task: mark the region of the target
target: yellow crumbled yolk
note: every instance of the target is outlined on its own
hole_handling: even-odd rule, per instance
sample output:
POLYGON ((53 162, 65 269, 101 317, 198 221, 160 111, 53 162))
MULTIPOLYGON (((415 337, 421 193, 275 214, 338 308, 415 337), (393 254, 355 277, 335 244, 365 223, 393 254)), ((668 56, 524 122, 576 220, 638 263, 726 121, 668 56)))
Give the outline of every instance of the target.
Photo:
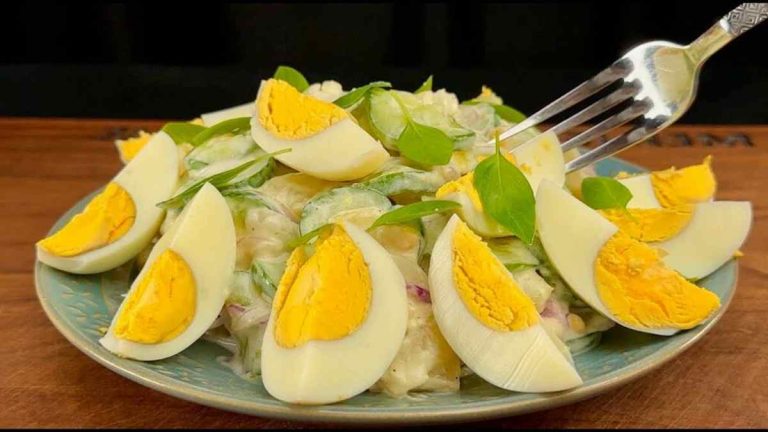
POLYGON ((481 89, 481 94, 473 100, 480 102, 484 102, 492 104, 499 105, 503 103, 502 99, 493 91, 490 87, 483 85, 481 89))
POLYGON ((594 265, 598 294, 608 309, 618 320, 629 325, 647 328, 664 328, 687 329, 694 327, 708 318, 720 305, 719 299, 714 293, 693 284, 673 270, 666 267, 661 260, 659 251, 646 244, 631 238, 625 233, 619 231, 607 241, 600 251, 594 265))
POLYGON ((69 257, 78 255, 107 245, 114 242, 123 236, 133 225, 136 215, 135 205, 130 195, 120 186, 116 183, 110 182, 105 189, 90 201, 83 211, 76 215, 62 228, 54 234, 38 242, 39 247, 56 256, 69 257))
POLYGON ((117 140, 115 141, 121 160, 126 163, 133 159, 148 142, 154 135, 141 130, 137 136, 123 140, 117 140))
POLYGON ((678 234, 691 221, 693 209, 692 205, 682 205, 672 208, 644 209, 631 208, 627 209, 611 209, 599 210, 600 213, 620 229, 634 239, 646 242, 656 242, 666 240, 678 234))
POLYGON ((716 181, 711 168, 711 156, 707 156, 701 164, 689 166, 678 170, 673 167, 663 171, 651 172, 651 180, 656 197, 663 207, 673 207, 683 204, 692 204, 709 200, 714 196, 716 189, 716 181))
POLYGON ((522 330, 538 323, 538 315, 534 303, 519 287, 503 265, 495 257, 488 246, 464 224, 460 223, 455 230, 452 245, 453 260, 452 265, 452 274, 459 296, 472 315, 487 327, 501 332, 522 330))
MULTIPOLYGON (((453 193, 465 193, 472 203, 476 210, 483 211, 483 205, 478 193, 474 186, 474 171, 471 171, 455 180, 445 183, 436 191, 435 196, 437 199, 441 199, 453 193)), ((517 162, 513 154, 509 153, 505 153, 505 158, 517 166, 517 162)), ((530 167, 522 163, 521 171, 530 173, 530 167)), ((488 156, 477 159, 480 161, 488 156)))
POLYGON ((740 258, 744 256, 744 254, 741 250, 737 250, 733 255, 734 258, 740 258))
POLYGON ((441 199, 453 193, 465 193, 469 198, 475 208, 479 211, 484 210, 478 193, 473 184, 474 178, 474 172, 472 171, 455 180, 445 183, 436 191, 435 196, 436 198, 441 199))
POLYGON ((204 122, 203 122, 202 118, 198 117, 189 121, 188 123, 201 126, 204 126, 204 122))
POLYGON ((295 348, 313 340, 335 340, 340 339, 354 332, 365 320, 370 306, 372 294, 372 282, 368 267, 361 252, 343 228, 339 225, 334 225, 331 233, 324 238, 319 239, 313 255, 307 259, 301 246, 293 251, 288 261, 285 273, 280 282, 275 298, 273 310, 276 315, 274 338, 279 345, 286 348, 295 348))
POLYGON ((266 130, 283 139, 300 139, 308 137, 324 130, 339 121, 348 117, 347 112, 338 106, 301 93, 286 81, 271 79, 264 84, 257 102, 260 123, 266 130))
POLYGON ((188 327, 194 317, 196 308, 196 285, 194 276, 187 262, 179 254, 168 248, 158 256, 149 269, 125 300, 125 304, 115 325, 115 334, 118 338, 144 344, 156 344, 174 339, 188 327))

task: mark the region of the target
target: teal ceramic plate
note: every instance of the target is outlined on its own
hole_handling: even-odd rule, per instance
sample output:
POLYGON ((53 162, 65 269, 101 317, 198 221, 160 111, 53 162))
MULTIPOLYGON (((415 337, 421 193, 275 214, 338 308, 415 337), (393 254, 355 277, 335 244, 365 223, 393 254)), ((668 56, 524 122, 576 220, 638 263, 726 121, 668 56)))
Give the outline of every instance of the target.
MULTIPOLYGON (((98 339, 107 327, 130 281, 129 269, 125 266, 100 275, 80 276, 63 273, 37 262, 35 272, 38 297, 50 320, 70 342, 94 360, 121 375, 150 388, 190 401, 227 410, 265 417, 312 421, 403 424, 435 423, 479 420, 539 411, 579 401, 616 388, 647 373, 678 355, 707 333, 725 311, 734 293, 737 276, 737 264, 732 260, 703 281, 702 285, 719 295, 723 306, 716 317, 703 326, 666 338, 615 328, 605 333, 599 346, 575 357, 576 365, 585 382, 582 386, 568 391, 551 394, 524 394, 505 391, 484 382, 475 376, 463 379, 459 394, 426 394, 398 400, 378 394, 366 393, 339 404, 316 407, 298 407, 281 403, 268 395, 260 381, 248 381, 237 376, 221 362, 229 355, 224 349, 205 341, 199 341, 179 355, 160 361, 145 363, 116 357, 98 344, 98 339)), ((599 164, 598 171, 601 175, 611 175, 621 170, 635 172, 643 169, 617 159, 609 159, 599 164)), ((85 205, 88 199, 83 199, 56 222, 55 230, 85 205)))

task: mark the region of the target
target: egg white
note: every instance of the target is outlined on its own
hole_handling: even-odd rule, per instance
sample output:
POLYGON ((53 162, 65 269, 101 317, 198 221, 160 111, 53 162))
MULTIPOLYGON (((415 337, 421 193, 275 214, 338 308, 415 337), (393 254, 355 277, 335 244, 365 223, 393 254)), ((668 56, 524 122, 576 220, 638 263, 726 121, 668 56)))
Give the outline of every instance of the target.
POLYGON ((652 183, 650 174, 641 174, 623 179, 619 179, 618 181, 628 188, 632 194, 632 199, 627 203, 627 208, 662 208, 662 206, 656 197, 655 191, 652 183))
POLYGON ((284 348, 277 344, 274 338, 276 314, 270 316, 262 346, 261 367, 264 386, 273 397, 286 402, 300 404, 322 404, 338 402, 363 392, 374 384, 384 373, 393 360, 399 349, 405 335, 407 320, 407 299, 404 279, 397 266, 388 253, 367 233, 351 223, 343 222, 342 226, 361 252, 370 273, 372 294, 367 316, 361 325, 350 335, 336 340, 312 340, 296 348, 284 348))
POLYGON ((672 328, 646 328, 629 325, 614 317, 599 297, 595 279, 594 263, 606 242, 618 231, 617 227, 588 206, 577 199, 558 185, 544 180, 539 187, 536 197, 536 225, 543 246, 549 259, 566 282, 581 299, 606 317, 625 327, 643 332, 660 335, 671 335, 680 330, 672 328))
POLYGON ((541 322, 522 330, 506 332, 493 330, 477 320, 467 308, 459 296, 452 273, 453 259, 452 242, 456 228, 461 221, 454 214, 436 241, 432 254, 429 271, 429 284, 435 318, 439 328, 449 344, 463 362, 478 375, 493 385, 509 390, 523 392, 547 392, 565 390, 582 384, 582 380, 572 363, 570 356, 562 343, 554 340, 541 322))
MULTIPOLYGON (((359 126, 349 117, 340 120, 326 129, 308 137, 299 139, 284 139, 274 135, 263 127, 259 119, 258 103, 254 103, 254 116, 251 121, 251 135, 258 145, 268 152, 275 152, 288 148, 292 151, 275 156, 282 163, 296 170, 321 179, 339 181, 353 180, 361 178, 376 171, 389 158, 389 154, 380 143, 359 126)), ((266 81, 262 81, 256 100, 258 101, 266 81)))
POLYGON ((732 258, 734 254, 745 241, 751 228, 752 218, 751 202, 723 201, 716 201, 696 204, 690 221, 682 230, 673 237, 661 242, 653 243, 653 246, 660 248, 667 253, 662 257, 665 264, 689 279, 697 279, 707 276, 732 258))
POLYGON ((131 198, 135 206, 135 220, 132 226, 117 240, 107 245, 75 256, 67 257, 55 256, 37 245, 37 258, 45 264, 66 272, 80 274, 90 274, 103 272, 119 266, 131 259, 147 246, 157 231, 162 221, 164 210, 155 205, 171 197, 177 186, 179 166, 177 147, 169 135, 162 131, 155 134, 144 147, 111 181, 123 188, 131 198))
POLYGON ((244 104, 203 114, 200 116, 205 127, 209 127, 226 120, 244 117, 252 117, 254 109, 254 104, 249 102, 244 104))
POLYGON ((99 342, 107 349, 117 355, 138 360, 149 361, 166 358, 181 352, 201 337, 217 317, 227 297, 231 278, 234 272, 236 245, 235 229, 229 208, 221 194, 212 185, 206 184, 189 203, 169 230, 154 246, 145 265, 131 286, 126 296, 128 298, 158 257, 169 248, 182 257, 191 270, 195 282, 196 296, 194 317, 185 330, 171 340, 154 344, 144 344, 118 338, 114 332, 116 323, 125 305, 125 300, 118 309, 106 334, 99 342))
POLYGON ((559 185, 564 184, 566 176, 564 155, 561 148, 561 145, 555 133, 551 131, 547 131, 512 149, 510 152, 516 159, 518 166, 526 165, 530 172, 520 168, 535 193, 542 180, 546 179, 559 185))

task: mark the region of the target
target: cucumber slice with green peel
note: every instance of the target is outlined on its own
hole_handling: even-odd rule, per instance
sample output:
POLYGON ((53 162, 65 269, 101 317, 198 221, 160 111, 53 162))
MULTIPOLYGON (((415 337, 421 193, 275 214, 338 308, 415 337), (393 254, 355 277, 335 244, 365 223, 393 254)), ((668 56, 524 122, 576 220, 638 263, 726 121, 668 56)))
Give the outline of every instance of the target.
POLYGON ((250 275, 253 283, 261 289, 261 292, 270 298, 273 298, 286 267, 286 260, 265 261, 261 260, 254 260, 251 267, 250 275))
POLYGON ((250 271, 234 271, 232 281, 230 287, 230 293, 226 301, 226 304, 238 304, 242 306, 249 306, 254 303, 261 300, 259 296, 261 291, 260 287, 254 283, 250 271))
POLYGON ((300 234, 305 234, 330 222, 339 213, 360 209, 374 208, 383 212, 391 208, 392 204, 386 196, 374 190, 359 186, 347 186, 328 190, 312 198, 304 207, 302 211, 299 224, 300 234))
POLYGON ((384 195, 391 196, 398 195, 405 192, 418 193, 434 193, 444 182, 443 177, 436 172, 419 170, 408 166, 402 165, 399 158, 391 158, 385 167, 379 172, 371 175, 366 179, 364 179, 356 185, 372 189, 384 195))
POLYGON ((406 108, 414 122, 439 129, 445 133, 460 147, 468 147, 474 140, 475 133, 470 130, 463 128, 450 117, 444 113, 440 106, 433 104, 422 104, 419 98, 411 93, 399 91, 387 91, 376 89, 371 92, 369 103, 369 113, 370 123, 373 127, 375 136, 386 146, 391 149, 395 149, 395 143, 405 127, 407 121, 400 105, 392 94, 394 92, 406 108))
POLYGON ((255 150, 260 150, 248 133, 234 136, 222 136, 216 137, 193 149, 184 159, 185 165, 188 170, 195 170, 200 168, 220 161, 233 160, 239 160, 255 150))
POLYGON ((528 246, 521 240, 515 237, 505 237, 503 238, 494 238, 487 241, 488 246, 497 258, 511 271, 516 271, 532 267, 538 266, 540 262, 528 246))

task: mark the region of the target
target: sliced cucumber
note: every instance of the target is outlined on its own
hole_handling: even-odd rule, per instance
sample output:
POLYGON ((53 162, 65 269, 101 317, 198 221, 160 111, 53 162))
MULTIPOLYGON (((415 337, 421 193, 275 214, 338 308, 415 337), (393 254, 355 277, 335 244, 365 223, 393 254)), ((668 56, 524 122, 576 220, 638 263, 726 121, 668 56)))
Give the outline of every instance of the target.
POLYGON ((437 128, 446 133, 454 142, 458 149, 470 146, 474 140, 475 132, 462 127, 451 119, 438 104, 424 104, 418 96, 407 92, 397 91, 385 91, 378 88, 371 92, 369 103, 369 112, 370 122, 374 129, 374 133, 388 148, 393 149, 396 141, 405 127, 406 118, 397 100, 393 96, 391 92, 395 92, 415 122, 437 128))
POLYGON ((419 170, 402 164, 401 158, 391 158, 382 170, 373 174, 356 185, 372 189, 386 196, 392 196, 401 194, 405 192, 418 193, 434 193, 444 182, 442 176, 436 172, 419 170))
POLYGON ((330 222, 338 214, 360 209, 372 209, 383 212, 389 209, 392 204, 386 196, 374 190, 359 186, 348 186, 329 190, 318 195, 311 199, 303 208, 299 224, 300 231, 302 235, 330 222))
POLYGON ((251 272, 247 271, 235 271, 232 279, 230 293, 226 301, 227 304, 238 304, 244 306, 248 306, 260 300, 259 296, 260 290, 259 286, 255 285, 251 276, 251 272))
POLYGON ((514 237, 504 237, 502 238, 494 238, 488 240, 488 245, 496 257, 511 271, 515 271, 537 266, 540 262, 523 241, 514 237))
POLYGON ((193 149, 185 158, 185 165, 187 169, 191 171, 196 170, 219 161, 234 160, 240 160, 246 155, 259 148, 248 133, 234 136, 222 136, 216 137, 193 149))
POLYGON ((454 115, 454 120, 463 128, 473 131, 478 134, 483 135, 492 128, 496 126, 496 114, 493 108, 488 104, 482 103, 470 105, 461 105, 458 110, 454 115))
POLYGON ((270 298, 273 298, 286 267, 286 260, 265 261, 261 260, 255 260, 252 264, 250 273, 251 279, 261 290, 261 292, 270 298))

